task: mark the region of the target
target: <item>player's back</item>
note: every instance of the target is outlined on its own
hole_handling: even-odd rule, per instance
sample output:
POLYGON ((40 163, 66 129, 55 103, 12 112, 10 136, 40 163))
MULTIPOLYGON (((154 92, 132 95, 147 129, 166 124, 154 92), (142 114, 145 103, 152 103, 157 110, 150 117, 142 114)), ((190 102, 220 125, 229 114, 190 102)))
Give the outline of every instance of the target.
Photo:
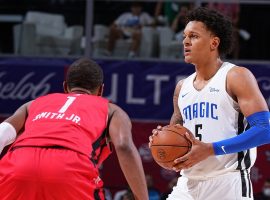
POLYGON ((103 132, 106 130, 108 115, 108 101, 104 98, 92 95, 78 94, 66 94, 56 93, 41 97, 33 101, 30 106, 27 120, 25 124, 25 130, 13 145, 13 147, 20 146, 58 146, 67 148, 84 154, 89 156, 93 149, 93 144, 104 136, 103 132))

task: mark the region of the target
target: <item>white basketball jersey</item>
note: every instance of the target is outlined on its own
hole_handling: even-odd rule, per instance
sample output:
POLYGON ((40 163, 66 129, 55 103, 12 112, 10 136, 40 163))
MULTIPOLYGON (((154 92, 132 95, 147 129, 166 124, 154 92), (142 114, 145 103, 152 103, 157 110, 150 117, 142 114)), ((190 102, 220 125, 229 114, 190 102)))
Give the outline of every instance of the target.
MULTIPOLYGON (((184 80, 178 99, 178 104, 183 120, 183 125, 191 131, 197 139, 207 143, 218 141, 233 137, 243 132, 247 127, 247 123, 240 110, 238 103, 232 99, 226 90, 226 77, 228 72, 231 68, 236 66, 225 61, 221 67, 202 90, 199 91, 195 89, 193 83, 197 73, 192 74, 184 80)), ((256 147, 247 151, 219 156, 212 156, 188 169, 182 171, 182 175, 192 178, 202 178, 213 177, 229 171, 240 170, 248 171, 254 163, 256 158, 256 147)))

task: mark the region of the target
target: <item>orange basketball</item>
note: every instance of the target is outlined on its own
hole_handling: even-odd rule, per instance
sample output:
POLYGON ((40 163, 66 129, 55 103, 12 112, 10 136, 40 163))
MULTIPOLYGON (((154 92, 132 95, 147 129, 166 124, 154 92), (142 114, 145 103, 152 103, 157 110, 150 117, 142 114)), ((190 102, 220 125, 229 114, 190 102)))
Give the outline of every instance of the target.
POLYGON ((153 136, 153 140, 150 148, 151 150, 152 155, 155 161, 163 168, 171 170, 174 164, 174 160, 184 155, 189 152, 191 148, 191 144, 189 140, 184 136, 186 132, 190 132, 188 129, 182 126, 178 125, 170 125, 163 127, 161 131, 159 131, 157 135, 153 136))

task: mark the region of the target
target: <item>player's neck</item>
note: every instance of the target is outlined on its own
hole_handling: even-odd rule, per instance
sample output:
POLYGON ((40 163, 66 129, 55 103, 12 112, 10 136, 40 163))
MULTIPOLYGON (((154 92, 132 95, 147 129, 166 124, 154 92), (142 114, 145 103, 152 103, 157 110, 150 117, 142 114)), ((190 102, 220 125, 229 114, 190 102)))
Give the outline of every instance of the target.
POLYGON ((195 65, 196 71, 196 79, 203 80, 210 80, 217 72, 220 68, 224 62, 219 58, 212 61, 207 61, 204 63, 200 63, 199 65, 195 65))
POLYGON ((72 88, 70 91, 70 93, 83 94, 90 94, 92 93, 88 90, 83 88, 75 87, 77 88, 72 88))

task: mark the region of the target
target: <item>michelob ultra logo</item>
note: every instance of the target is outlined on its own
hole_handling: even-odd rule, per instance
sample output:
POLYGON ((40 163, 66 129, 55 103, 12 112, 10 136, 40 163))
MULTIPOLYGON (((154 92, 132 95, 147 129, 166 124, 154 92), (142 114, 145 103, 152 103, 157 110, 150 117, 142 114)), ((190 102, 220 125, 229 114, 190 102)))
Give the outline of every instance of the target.
POLYGON ((40 79, 35 78, 36 73, 34 72, 30 72, 18 78, 13 75, 8 73, 4 71, 1 72, 0 73, 0 99, 5 100, 19 100, 34 99, 38 97, 46 94, 50 91, 51 87, 51 85, 49 82, 50 78, 51 80, 55 75, 55 73, 49 73, 44 76, 40 79), (15 77, 12 80, 9 78, 10 81, 4 81, 9 77, 13 77, 11 76, 15 77), (32 81, 35 80, 35 82, 32 81))

